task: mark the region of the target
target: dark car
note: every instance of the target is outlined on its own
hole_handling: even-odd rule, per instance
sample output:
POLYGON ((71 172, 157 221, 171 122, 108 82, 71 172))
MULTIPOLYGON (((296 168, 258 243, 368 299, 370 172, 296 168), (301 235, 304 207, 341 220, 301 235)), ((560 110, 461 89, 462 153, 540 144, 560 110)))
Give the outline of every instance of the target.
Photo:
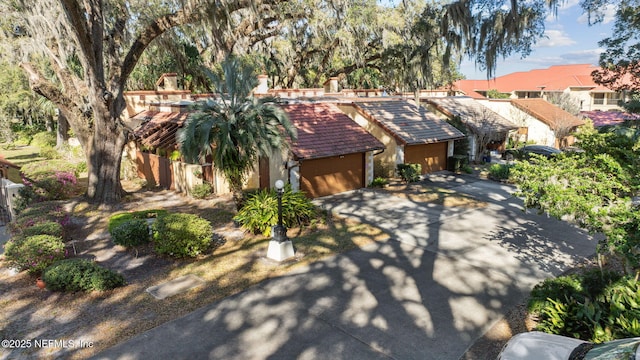
POLYGON ((533 154, 541 155, 549 158, 556 155, 561 153, 562 151, 558 149, 549 146, 541 145, 527 145, 517 149, 508 149, 503 153, 502 158, 506 160, 523 159, 528 159, 533 154))

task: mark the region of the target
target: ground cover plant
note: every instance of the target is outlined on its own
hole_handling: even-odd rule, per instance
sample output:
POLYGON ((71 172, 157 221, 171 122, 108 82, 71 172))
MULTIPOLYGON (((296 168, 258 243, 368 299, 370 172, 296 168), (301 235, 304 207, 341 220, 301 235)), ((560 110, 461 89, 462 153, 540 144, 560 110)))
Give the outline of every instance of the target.
POLYGON ((583 273, 569 275, 547 280, 533 288, 528 305, 529 311, 538 316, 539 322, 536 329, 545 332, 573 337, 598 343, 621 338, 640 336, 640 284, 634 276, 623 276, 616 272, 602 271, 597 269, 583 273))
MULTIPOLYGON (((277 224, 278 218, 278 214, 277 195, 275 189, 263 189, 249 195, 247 200, 244 205, 233 219, 249 231, 267 236, 271 235, 271 227, 277 224)), ((299 191, 294 192, 288 183, 282 195, 282 220, 285 227, 290 227, 307 225, 316 217, 317 213, 316 209, 312 202, 307 198, 303 192, 299 191)))
POLYGON ((77 258, 62 260, 54 263, 43 272, 42 278, 46 284, 47 288, 53 291, 65 291, 69 292, 82 291, 92 291, 94 290, 103 291, 126 285, 124 277, 116 272, 112 271, 86 259, 81 259, 77 258))

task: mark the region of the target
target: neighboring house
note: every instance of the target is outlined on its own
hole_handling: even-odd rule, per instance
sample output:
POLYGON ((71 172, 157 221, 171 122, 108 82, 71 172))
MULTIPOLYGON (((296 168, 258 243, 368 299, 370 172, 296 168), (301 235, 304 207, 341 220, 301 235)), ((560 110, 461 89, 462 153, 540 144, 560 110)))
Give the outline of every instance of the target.
POLYGON ((365 187, 373 180, 373 153, 384 150, 384 145, 340 110, 336 104, 326 103, 302 103, 283 105, 283 108, 298 131, 298 139, 291 145, 291 158, 286 161, 289 179, 293 189, 300 189, 312 198, 324 196, 365 187))
POLYGON ((550 146, 558 148, 570 145, 575 141, 571 135, 577 127, 584 124, 583 120, 542 99, 522 99, 486 101, 482 103, 520 127, 521 129, 526 128, 526 131, 521 131, 519 141, 522 142, 530 141, 536 144, 550 146))
POLYGON ((595 83, 590 73, 600 68, 589 64, 576 64, 574 65, 560 65, 552 66, 546 69, 538 69, 525 72, 517 72, 487 80, 459 80, 453 85, 456 91, 468 96, 478 99, 485 99, 489 90, 496 90, 500 93, 506 94, 512 99, 542 98, 547 99, 553 92, 558 94, 565 93, 570 94, 575 100, 581 111, 608 110, 621 110, 618 104, 619 100, 628 100, 623 92, 616 92, 595 83))
POLYGON ((340 108, 360 125, 384 144, 385 150, 374 155, 377 176, 382 176, 386 177, 394 175, 397 164, 410 163, 416 163, 421 164, 423 174, 446 169, 448 157, 453 155, 453 146, 454 140, 465 138, 464 134, 423 107, 407 100, 390 99, 374 101, 356 101, 352 103, 341 104, 340 108))
POLYGON ((457 118, 467 127, 469 143, 469 158, 471 161, 480 160, 484 152, 488 150, 504 150, 510 132, 517 130, 519 126, 513 123, 497 113, 472 98, 464 96, 457 96, 455 97, 431 98, 427 100, 428 108, 450 120, 457 118))
POLYGON ((582 111, 580 115, 591 120, 593 123, 594 127, 610 126, 617 125, 621 124, 626 121, 640 121, 640 114, 634 114, 616 111, 582 111))

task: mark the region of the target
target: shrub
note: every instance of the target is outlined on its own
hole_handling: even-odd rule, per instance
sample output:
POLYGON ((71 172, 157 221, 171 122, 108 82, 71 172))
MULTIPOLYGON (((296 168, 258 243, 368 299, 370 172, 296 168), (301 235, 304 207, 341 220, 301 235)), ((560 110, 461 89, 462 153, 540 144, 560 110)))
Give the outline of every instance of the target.
POLYGON ((108 225, 108 229, 110 233, 117 227, 121 224, 127 221, 134 219, 144 219, 155 218, 169 214, 166 210, 153 209, 151 210, 144 210, 135 212, 131 212, 121 213, 115 214, 110 217, 108 225))
POLYGON ((39 155, 47 159, 60 159, 62 156, 59 151, 55 148, 50 146, 43 146, 41 147, 40 148, 39 155))
POLYGON ((529 310, 539 315, 540 319, 537 330, 566 336, 570 336, 598 343, 619 338, 640 336, 640 310, 637 305, 640 301, 640 283, 633 277, 629 276, 621 277, 618 273, 608 272, 601 272, 597 270, 580 275, 570 275, 546 281, 536 286, 532 292, 529 306, 529 310))
POLYGON ((402 180, 408 182, 415 182, 420 180, 421 170, 421 164, 407 163, 409 164, 397 164, 397 171, 402 180))
POLYGON ((466 164, 468 165, 465 165, 460 169, 464 172, 468 174, 472 174, 473 173, 473 169, 470 165, 466 164))
POLYGON ((205 183, 194 186, 192 190, 191 189, 191 194, 194 198, 199 199, 203 199, 207 197, 212 194, 212 189, 210 184, 205 182, 205 183))
POLYGON ((25 177, 33 181, 49 177, 53 177, 56 173, 61 172, 71 173, 77 177, 76 169, 77 165, 65 160, 48 160, 44 161, 39 161, 27 163, 20 168, 25 177))
POLYGON ((82 161, 76 164, 76 173, 79 174, 85 173, 88 171, 88 167, 86 161, 82 161))
POLYGON ((370 185, 370 187, 379 187, 379 188, 383 187, 388 184, 388 180, 384 178, 380 177, 375 177, 377 178, 374 178, 370 185))
POLYGON ((213 231, 209 221, 193 214, 177 213, 159 217, 152 225, 156 253, 165 254, 176 257, 194 257, 200 254, 210 246, 213 235, 213 231))
POLYGON ((510 174, 510 170, 514 166, 510 164, 494 164, 490 166, 489 171, 489 177, 495 180, 505 180, 509 179, 510 174))
POLYGON ((46 147, 55 147, 57 142, 56 134, 53 132, 49 132, 43 131, 45 132, 39 132, 33 135, 33 136, 30 144, 41 148, 46 147))
POLYGON ((43 222, 37 223, 31 226, 24 228, 18 236, 25 237, 25 238, 30 236, 39 235, 49 235, 61 238, 64 238, 64 228, 60 223, 52 221, 45 221, 43 222))
MULTIPOLYGON (((239 223, 245 228, 254 233, 261 233, 265 236, 269 236, 271 232, 271 227, 277 224, 278 218, 278 214, 277 195, 275 189, 263 189, 249 196, 243 207, 233 219, 239 223)), ((282 200, 282 215, 283 225, 289 227, 306 224, 316 216, 316 209, 312 202, 301 191, 293 192, 290 185, 287 185, 284 190, 282 200)))
POLYGON ((21 271, 26 270, 30 273, 38 273, 56 261, 65 258, 64 244, 62 238, 50 235, 35 235, 24 238, 18 237, 7 242, 5 246, 5 258, 8 262, 10 266, 21 271))
POLYGON ((117 226, 110 230, 110 234, 114 243, 127 247, 132 247, 148 243, 150 241, 149 232, 149 227, 146 219, 130 219, 121 223, 117 226))
POLYGON ((45 222, 57 222, 64 228, 69 223, 70 219, 69 215, 64 210, 59 202, 55 201, 48 201, 31 204, 29 207, 22 209, 16 217, 15 221, 9 223, 9 228, 12 234, 16 235, 23 232, 27 228, 45 222))
POLYGON ((80 291, 90 291, 95 290, 102 291, 126 285, 126 282, 123 276, 113 271, 100 266, 94 262, 84 259, 65 259, 57 262, 45 270, 42 277, 49 289, 53 291, 67 291, 71 292, 80 291))

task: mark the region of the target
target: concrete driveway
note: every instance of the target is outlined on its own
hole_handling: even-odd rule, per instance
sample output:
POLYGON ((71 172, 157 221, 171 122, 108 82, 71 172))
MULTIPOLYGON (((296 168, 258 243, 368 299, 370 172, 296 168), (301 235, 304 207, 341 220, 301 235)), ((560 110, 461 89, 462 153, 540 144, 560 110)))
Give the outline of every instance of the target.
POLYGON ((488 202, 484 208, 449 208, 438 205, 419 203, 373 190, 361 190, 320 199, 318 204, 339 214, 375 224, 390 233, 393 239, 322 261, 289 275, 265 282, 237 295, 202 308, 186 316, 139 335, 98 355, 98 359, 144 359, 148 358, 201 359, 459 359, 467 348, 511 308, 521 302, 534 284, 547 277, 558 274, 595 252, 596 241, 581 230, 547 217, 523 212, 518 200, 511 197, 512 187, 466 177, 437 175, 426 180, 488 202))

